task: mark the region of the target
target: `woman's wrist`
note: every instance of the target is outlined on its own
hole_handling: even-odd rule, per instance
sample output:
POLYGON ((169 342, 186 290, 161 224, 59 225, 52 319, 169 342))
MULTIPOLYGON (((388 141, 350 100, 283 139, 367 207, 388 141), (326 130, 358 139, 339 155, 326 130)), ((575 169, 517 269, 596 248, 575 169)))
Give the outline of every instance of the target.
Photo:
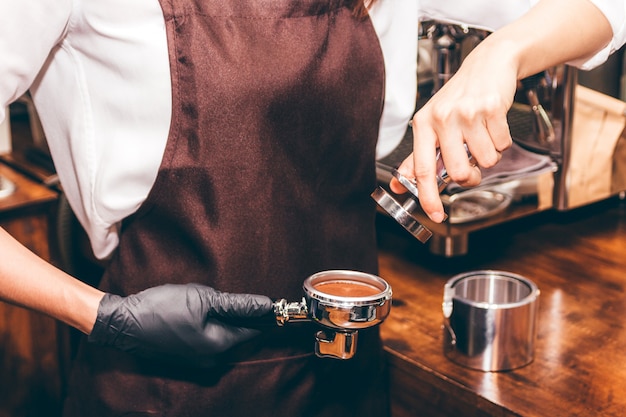
POLYGON ((71 326, 86 334, 90 333, 96 321, 99 305, 105 293, 95 288, 80 282, 75 287, 69 291, 70 299, 68 305, 75 305, 76 309, 67 310, 65 318, 60 319, 71 326))

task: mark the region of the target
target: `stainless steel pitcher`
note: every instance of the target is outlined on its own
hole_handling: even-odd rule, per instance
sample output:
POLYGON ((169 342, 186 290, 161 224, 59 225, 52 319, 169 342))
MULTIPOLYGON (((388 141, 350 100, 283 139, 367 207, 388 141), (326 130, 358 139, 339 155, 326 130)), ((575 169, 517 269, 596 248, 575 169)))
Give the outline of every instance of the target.
POLYGON ((510 370, 527 365, 533 360, 537 310, 540 291, 534 283, 526 278, 516 274, 500 271, 483 270, 460 274, 450 279, 445 285, 443 301, 444 329, 444 353, 450 360, 466 367, 483 371, 499 371, 510 370))

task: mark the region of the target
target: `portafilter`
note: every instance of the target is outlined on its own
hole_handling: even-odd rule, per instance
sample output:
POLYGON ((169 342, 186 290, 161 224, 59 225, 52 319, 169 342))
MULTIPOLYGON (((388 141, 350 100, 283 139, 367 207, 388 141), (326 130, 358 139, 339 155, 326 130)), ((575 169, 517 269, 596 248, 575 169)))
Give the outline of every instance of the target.
POLYGON ((358 330, 375 326, 383 322, 390 312, 392 295, 392 289, 386 281, 375 275, 349 270, 330 270, 317 273, 307 278, 303 284, 304 296, 300 302, 289 302, 283 298, 274 303, 274 311, 277 323, 282 326, 289 322, 310 321, 317 323, 321 328, 316 334, 315 352, 317 356, 344 359, 350 359, 356 354, 358 330))

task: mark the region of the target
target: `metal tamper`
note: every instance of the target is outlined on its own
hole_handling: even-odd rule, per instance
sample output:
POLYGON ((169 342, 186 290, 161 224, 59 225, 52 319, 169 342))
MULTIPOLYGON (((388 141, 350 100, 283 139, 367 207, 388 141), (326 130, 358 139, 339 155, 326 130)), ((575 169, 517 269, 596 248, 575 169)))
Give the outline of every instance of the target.
MULTIPOLYGON (((404 203, 402 204, 389 194, 383 187, 379 186, 375 189, 371 196, 378 204, 384 210, 410 233, 422 243, 426 243, 432 235, 431 231, 419 222, 413 214, 419 205, 418 198, 418 191, 415 180, 407 178, 394 169, 391 174, 409 191, 409 195, 404 203)), ((438 189, 440 193, 445 189, 449 182, 449 177, 439 151, 437 153, 437 178, 438 189)), ((466 145, 465 147, 471 163, 476 164, 466 145)))

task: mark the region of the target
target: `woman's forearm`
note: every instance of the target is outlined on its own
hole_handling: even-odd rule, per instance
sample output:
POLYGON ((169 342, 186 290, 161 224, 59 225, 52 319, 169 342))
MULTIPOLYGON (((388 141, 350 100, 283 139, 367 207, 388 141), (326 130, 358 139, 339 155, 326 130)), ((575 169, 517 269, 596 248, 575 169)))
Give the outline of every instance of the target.
POLYGON ((526 15, 495 32, 479 45, 474 55, 478 57, 486 51, 499 54, 505 59, 510 59, 517 67, 519 80, 558 64, 591 57, 609 43, 612 37, 612 30, 609 22, 602 12, 589 0, 540 0, 526 15))
POLYGON ((0 227, 0 300, 25 307, 48 315, 80 330, 85 333, 90 333, 96 318, 99 303, 104 293, 74 278, 55 267, 34 254, 18 242, 4 230, 0 227))

